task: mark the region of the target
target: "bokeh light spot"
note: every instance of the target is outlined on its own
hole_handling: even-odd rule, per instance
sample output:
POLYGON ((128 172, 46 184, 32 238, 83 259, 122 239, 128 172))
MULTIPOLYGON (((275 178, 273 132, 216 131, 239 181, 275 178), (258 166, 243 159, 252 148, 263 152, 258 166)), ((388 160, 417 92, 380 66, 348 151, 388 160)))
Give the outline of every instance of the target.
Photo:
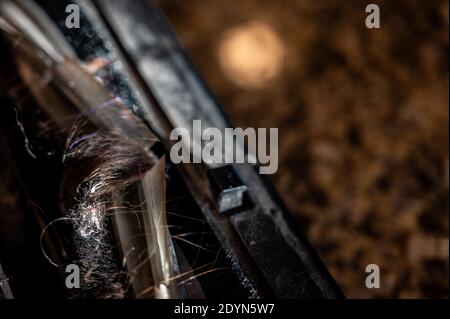
POLYGON ((266 85, 278 75, 281 71, 284 57, 284 46, 278 35, 267 25, 260 22, 252 21, 237 26, 226 32, 220 41, 218 55, 221 67, 223 71, 232 82, 241 87, 248 89, 260 88, 266 85))

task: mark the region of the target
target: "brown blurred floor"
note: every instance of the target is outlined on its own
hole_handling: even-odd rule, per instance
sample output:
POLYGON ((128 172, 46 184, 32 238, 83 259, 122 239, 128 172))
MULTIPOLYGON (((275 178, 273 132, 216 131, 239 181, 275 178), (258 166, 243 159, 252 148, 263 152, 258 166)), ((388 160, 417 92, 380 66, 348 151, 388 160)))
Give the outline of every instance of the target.
POLYGON ((231 0, 159 0, 197 68, 236 125, 243 127, 278 127, 280 139, 279 170, 274 179, 277 188, 348 297, 448 297, 448 70, 448 1, 377 1, 381 8, 381 30, 365 29, 365 6, 370 2, 339 0, 281 1, 231 0), (259 21, 274 30, 284 47, 285 53, 281 72, 270 82, 259 88, 240 86, 224 73, 219 63, 218 52, 228 31, 249 21, 259 21), (364 284, 364 267, 372 262, 381 267, 381 289, 368 290, 364 284))

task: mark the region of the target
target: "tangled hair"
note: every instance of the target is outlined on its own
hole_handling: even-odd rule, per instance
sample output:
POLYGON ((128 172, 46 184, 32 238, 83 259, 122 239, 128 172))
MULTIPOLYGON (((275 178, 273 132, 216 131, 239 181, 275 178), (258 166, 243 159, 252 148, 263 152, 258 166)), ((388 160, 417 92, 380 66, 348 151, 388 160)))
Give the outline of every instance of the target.
MULTIPOLYGON (((156 138, 142 120, 131 112, 109 89, 107 76, 94 75, 98 70, 90 69, 74 52, 62 33, 38 6, 30 1, 0 1, 0 31, 14 48, 13 58, 20 78, 32 97, 32 102, 38 106, 41 115, 46 121, 47 132, 54 139, 58 153, 63 148, 63 166, 59 191, 59 200, 64 217, 51 221, 43 230, 41 236, 41 248, 45 256, 55 265, 42 248, 42 236, 52 223, 62 220, 69 221, 75 233, 69 239, 69 259, 79 266, 82 275, 79 289, 75 290, 79 298, 117 298, 126 296, 128 285, 128 275, 122 276, 119 256, 127 248, 115 243, 115 239, 121 244, 128 240, 116 232, 117 228, 130 226, 125 222, 111 226, 108 212, 116 211, 117 201, 143 199, 146 206, 146 213, 139 216, 144 225, 139 231, 145 230, 145 246, 147 257, 145 284, 156 285, 160 297, 173 297, 176 290, 172 285, 173 272, 178 272, 175 253, 171 241, 166 222, 164 159, 158 159, 151 150, 156 138), (139 186, 132 192, 127 188, 132 185, 139 186), (72 124, 74 115, 80 117, 72 124)), ((24 134, 26 150, 33 156, 20 119, 17 112, 17 123, 24 134)), ((59 178, 60 172, 53 172, 59 178)), ((31 122, 37 122, 35 116, 31 122)))
MULTIPOLYGON (((106 128, 92 129, 86 119, 82 118, 75 122, 67 140, 63 159, 64 169, 60 195, 63 211, 66 211, 75 233, 72 240, 76 253, 75 260, 81 271, 81 286, 77 297, 86 298, 120 298, 125 296, 127 289, 127 276, 123 274, 119 268, 118 258, 106 212, 111 211, 113 203, 112 196, 113 192, 123 192, 127 186, 139 179, 142 174, 152 168, 157 159, 150 150, 145 148, 145 141, 137 141, 128 137, 123 131, 112 128, 106 128)), ((117 121, 127 121, 127 125, 138 127, 143 125, 139 118, 124 107, 118 113, 117 121)))

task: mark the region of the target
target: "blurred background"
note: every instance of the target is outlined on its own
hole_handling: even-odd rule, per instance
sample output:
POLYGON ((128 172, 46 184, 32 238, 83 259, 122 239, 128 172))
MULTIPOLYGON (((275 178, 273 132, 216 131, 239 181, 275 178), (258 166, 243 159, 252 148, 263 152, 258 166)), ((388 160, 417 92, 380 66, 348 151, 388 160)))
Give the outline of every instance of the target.
POLYGON ((272 178, 278 190, 306 234, 347 296, 355 298, 417 298, 448 297, 449 271, 449 211, 448 104, 449 2, 445 0, 421 1, 376 1, 381 11, 381 29, 367 29, 365 8, 371 1, 323 0, 259 1, 255 0, 158 0, 160 4, 198 71, 237 127, 279 127, 279 170, 272 178), (365 285, 365 266, 374 263, 380 266, 381 273, 381 289, 367 289, 365 285))

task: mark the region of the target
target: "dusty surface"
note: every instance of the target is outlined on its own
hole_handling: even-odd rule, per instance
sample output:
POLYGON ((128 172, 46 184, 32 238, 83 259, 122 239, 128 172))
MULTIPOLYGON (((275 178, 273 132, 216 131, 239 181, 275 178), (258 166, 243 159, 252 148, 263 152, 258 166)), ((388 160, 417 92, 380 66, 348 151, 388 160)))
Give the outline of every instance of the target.
MULTIPOLYGON (((348 297, 448 297, 448 1, 379 1, 381 8, 381 29, 368 29, 364 26, 366 1, 269 1, 243 0, 237 1, 161 0, 164 9, 195 65, 236 125, 243 127, 278 127, 280 131, 279 171, 273 178, 279 191, 348 297), (283 47, 283 64, 278 73, 269 74, 269 82, 257 86, 235 81, 219 58, 229 31, 256 21, 268 27, 277 35, 283 47), (381 267, 381 289, 368 290, 364 284, 364 267, 373 262, 381 267)), ((257 59, 256 70, 267 76, 263 63, 271 56, 270 52, 257 59)), ((233 61, 245 61, 245 51, 233 61)), ((263 38, 261 43, 274 43, 263 38)), ((264 50, 257 47, 254 54, 264 50)))

